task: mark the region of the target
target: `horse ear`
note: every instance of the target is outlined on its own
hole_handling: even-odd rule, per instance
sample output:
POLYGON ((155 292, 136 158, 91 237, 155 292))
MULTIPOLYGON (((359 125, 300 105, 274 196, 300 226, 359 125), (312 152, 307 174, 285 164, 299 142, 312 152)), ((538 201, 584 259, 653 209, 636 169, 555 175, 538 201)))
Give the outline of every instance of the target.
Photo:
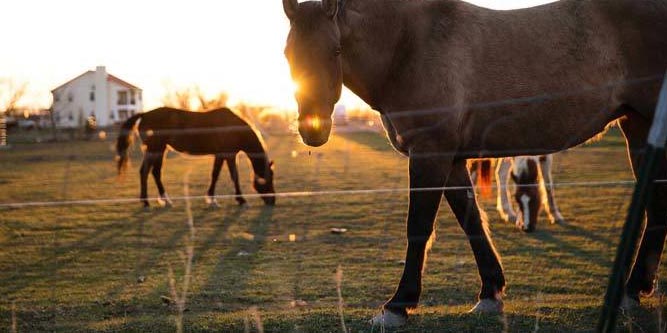
POLYGON ((272 159, 269 163, 269 166, 272 171, 274 168, 274 162, 272 159))
POLYGON ((338 10, 338 0, 322 0, 322 6, 325 12, 330 18, 334 18, 337 14, 338 10))
POLYGON ((286 15, 289 20, 293 20, 295 17, 297 12, 298 4, 298 0, 283 0, 283 4, 284 10, 286 15))

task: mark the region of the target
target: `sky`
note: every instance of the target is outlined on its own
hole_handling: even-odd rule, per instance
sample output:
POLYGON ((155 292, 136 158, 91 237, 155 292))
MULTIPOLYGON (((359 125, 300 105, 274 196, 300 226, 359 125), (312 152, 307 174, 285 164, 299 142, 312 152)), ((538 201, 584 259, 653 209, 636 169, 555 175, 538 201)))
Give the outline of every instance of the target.
MULTIPOLYGON (((229 93, 231 104, 241 101, 252 104, 273 105, 282 108, 294 108, 293 86, 283 51, 289 24, 283 13, 281 0, 200 0, 178 1, 171 0, 151 1, 122 0, 108 1, 74 0, 2 0, 0 4, 2 40, 2 51, 0 55, 0 83, 10 80, 16 84, 27 83, 27 92, 22 104, 31 107, 50 107, 52 89, 88 70, 94 70, 97 65, 105 65, 108 72, 143 89, 144 106, 147 110, 159 106, 167 89, 177 89, 197 85, 206 94, 212 96, 223 90, 229 93)), ((507 9, 525 7, 551 2, 547 0, 472 0, 477 5, 497 9, 507 9)), ((342 101, 353 106, 363 106, 362 102, 348 91, 344 91, 342 101)))

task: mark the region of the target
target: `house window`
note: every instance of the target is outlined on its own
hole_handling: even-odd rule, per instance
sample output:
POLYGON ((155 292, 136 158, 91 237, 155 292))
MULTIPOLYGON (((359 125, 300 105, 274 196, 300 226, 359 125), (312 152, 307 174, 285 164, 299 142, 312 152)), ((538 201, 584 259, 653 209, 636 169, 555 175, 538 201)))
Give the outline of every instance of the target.
POLYGON ((60 100, 60 94, 58 93, 54 93, 54 98, 55 102, 59 102, 60 100))
POLYGON ((95 101, 95 92, 93 91, 91 91, 89 95, 90 102, 91 101, 95 101))
POLYGON ((127 91, 118 91, 118 97, 117 104, 120 105, 127 105, 128 103, 128 96, 127 91))
POLYGON ((68 117, 69 122, 70 121, 73 121, 74 119, 73 115, 71 113, 68 117))
POLYGON ((74 98, 73 93, 71 92, 69 92, 67 98, 68 98, 68 102, 73 102, 74 98))
POLYGON ((127 109, 119 109, 118 112, 119 120, 123 121, 129 118, 129 114, 127 109))
POLYGON ((135 92, 131 90, 130 93, 130 103, 131 105, 135 105, 136 103, 135 96, 135 92))
POLYGON ((142 99, 142 91, 137 91, 137 94, 138 98, 137 98, 140 102, 142 99))

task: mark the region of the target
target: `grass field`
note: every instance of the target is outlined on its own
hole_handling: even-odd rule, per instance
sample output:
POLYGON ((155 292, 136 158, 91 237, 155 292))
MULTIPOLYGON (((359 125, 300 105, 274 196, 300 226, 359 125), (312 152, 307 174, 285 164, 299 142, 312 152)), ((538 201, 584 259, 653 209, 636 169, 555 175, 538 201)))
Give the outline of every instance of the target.
MULTIPOLYGON (((185 332, 259 332, 309 332, 342 332, 336 274, 338 266, 343 274, 340 282, 345 326, 352 332, 371 332, 367 321, 395 289, 402 270, 407 191, 358 194, 342 193, 280 197, 274 209, 264 207, 259 198, 249 196, 250 208, 239 209, 232 198, 223 198, 219 209, 207 209, 203 199, 175 200, 175 207, 141 210, 137 198, 140 151, 135 149, 129 174, 120 179, 115 175, 111 137, 105 141, 32 144, 17 143, 0 155, 0 331, 37 332, 172 332, 180 320, 178 304, 184 304, 182 321, 185 332), (8 203, 55 202, 67 204, 6 207, 8 203), (333 227, 349 229, 345 234, 331 234, 333 227), (184 289, 188 292, 184 303, 178 303, 184 289)), ((421 305, 402 332, 569 332, 594 330, 632 188, 627 182, 632 180, 619 132, 613 131, 602 140, 555 156, 556 194, 567 224, 548 225, 543 214, 535 234, 525 234, 499 220, 492 199, 483 199, 496 245, 502 256, 508 284, 504 316, 480 316, 465 313, 473 304, 480 284, 470 246, 444 202, 437 221, 437 238, 427 264, 421 305), (612 186, 599 182, 623 182, 612 186)), ((267 140, 271 157, 276 160, 276 187, 278 192, 373 189, 407 189, 407 160, 391 150, 383 137, 372 133, 347 133, 336 136, 321 149, 307 149, 294 136, 272 137, 267 140)), ((165 168, 165 186, 172 197, 205 194, 212 162, 211 157, 196 158, 170 153, 165 168)), ((621 331, 656 332, 666 316, 658 292, 639 310, 621 318, 621 331)), ((247 158, 240 161, 243 192, 251 195, 247 158)), ((223 170, 217 194, 233 194, 227 171, 223 170)), ((153 198, 157 192, 151 179, 149 193, 153 198)))

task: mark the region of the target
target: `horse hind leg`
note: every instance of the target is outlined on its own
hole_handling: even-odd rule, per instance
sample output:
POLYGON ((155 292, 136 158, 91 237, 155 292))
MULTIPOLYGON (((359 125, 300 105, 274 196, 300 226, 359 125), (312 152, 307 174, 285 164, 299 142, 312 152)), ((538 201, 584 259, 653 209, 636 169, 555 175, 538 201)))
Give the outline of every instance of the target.
POLYGON ((544 155, 539 157, 541 176, 541 184, 540 188, 543 199, 543 203, 549 219, 552 224, 556 223, 561 224, 566 222, 562 215, 555 200, 553 179, 552 174, 553 154, 548 155, 544 155))
MULTIPOLYGON (((635 262, 626 285, 626 297, 631 299, 634 303, 639 301, 639 295, 649 295, 654 291, 656 278, 667 233, 667 222, 665 216, 667 216, 667 184, 659 183, 653 185, 652 196, 646 207, 646 227, 643 234, 635 262)), ((651 122, 636 112, 630 112, 618 122, 626 138, 633 171, 636 177, 641 162, 644 158, 644 151, 647 135, 650 128, 651 122)), ((659 162, 656 175, 657 179, 667 179, 667 161, 663 157, 659 162)))
POLYGON ((158 189, 159 194, 157 200, 158 204, 163 207, 169 207, 173 206, 173 203, 167 194, 161 179, 161 174, 164 158, 164 151, 157 152, 148 152, 151 156, 153 166, 152 169, 152 174, 155 182, 158 189))

